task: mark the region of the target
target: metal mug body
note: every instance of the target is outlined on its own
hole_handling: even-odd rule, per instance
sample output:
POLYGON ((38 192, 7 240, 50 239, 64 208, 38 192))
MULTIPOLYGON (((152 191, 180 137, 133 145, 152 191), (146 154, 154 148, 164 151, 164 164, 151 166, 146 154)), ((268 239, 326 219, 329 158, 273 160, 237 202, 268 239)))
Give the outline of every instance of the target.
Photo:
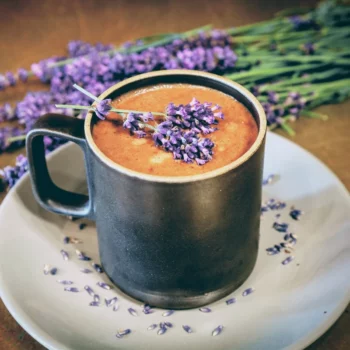
POLYGON ((160 83, 183 83, 205 86, 219 90, 234 97, 249 109, 256 121, 259 129, 258 138, 249 151, 236 161, 222 168, 200 175, 181 177, 164 177, 138 173, 112 162, 96 147, 91 133, 96 117, 92 112, 85 119, 85 152, 89 190, 90 215, 96 222, 100 255, 103 268, 111 280, 126 294, 157 307, 176 309, 198 307, 223 297, 237 288, 248 278, 254 267, 258 252, 262 177, 266 128, 266 119, 262 108, 253 95, 239 85, 212 74, 180 70, 143 74, 115 85, 102 94, 100 98, 114 98, 134 89, 160 83))

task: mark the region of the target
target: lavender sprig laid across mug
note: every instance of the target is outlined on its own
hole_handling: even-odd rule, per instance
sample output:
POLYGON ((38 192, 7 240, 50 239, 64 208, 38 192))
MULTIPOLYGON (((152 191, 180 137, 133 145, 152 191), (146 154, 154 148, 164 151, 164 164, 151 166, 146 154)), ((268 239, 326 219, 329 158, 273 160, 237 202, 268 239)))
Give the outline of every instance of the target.
POLYGON ((123 120, 123 127, 129 130, 131 135, 135 135, 140 138, 147 137, 147 130, 152 136, 155 146, 160 147, 167 152, 172 152, 174 160, 181 160, 186 163, 193 163, 194 161, 199 165, 203 165, 211 160, 213 155, 214 142, 208 138, 200 138, 200 134, 209 134, 214 132, 219 128, 215 127, 224 116, 220 106, 206 102, 202 104, 197 99, 193 98, 189 104, 176 106, 175 104, 169 103, 166 109, 166 113, 129 110, 114 108, 111 99, 100 99, 75 83, 73 88, 75 88, 93 100, 95 100, 93 106, 69 105, 54 105, 60 109, 72 109, 94 111, 98 119, 105 120, 109 112, 114 112, 121 116, 123 120), (155 116, 161 117, 165 120, 160 123, 148 124, 155 121, 155 116))

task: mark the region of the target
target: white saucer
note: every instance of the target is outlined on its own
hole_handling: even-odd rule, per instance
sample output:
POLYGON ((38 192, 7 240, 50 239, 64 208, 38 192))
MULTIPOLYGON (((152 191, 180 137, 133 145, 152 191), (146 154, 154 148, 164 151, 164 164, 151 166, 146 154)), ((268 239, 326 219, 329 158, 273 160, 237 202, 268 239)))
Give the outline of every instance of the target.
MULTIPOLYGON (((264 187, 264 199, 273 198, 287 202, 287 207, 279 211, 270 211, 264 214, 262 222, 260 250, 257 264, 250 278, 232 295, 209 306, 213 312, 203 313, 198 310, 178 311, 167 317, 162 316, 164 310, 154 309, 154 313, 147 315, 141 312, 141 303, 126 296, 115 287, 111 290, 105 290, 96 285, 99 280, 110 284, 106 275, 95 272, 88 274, 80 273, 80 268, 91 268, 91 262, 78 260, 74 249, 79 249, 98 262, 98 252, 95 228, 92 222, 83 230, 78 229, 80 221, 74 222, 47 212, 39 207, 33 197, 28 176, 24 177, 7 196, 0 208, 0 294, 5 304, 18 323, 47 348, 59 350, 72 349, 150 349, 155 350, 202 349, 244 349, 303 349, 325 332, 343 312, 350 300, 350 218, 350 203, 347 191, 334 174, 315 158, 303 149, 281 137, 270 133, 267 141, 265 172, 266 176, 272 173, 280 175, 280 179, 264 187), (280 222, 288 222, 293 233, 297 234, 298 240, 293 253, 294 260, 285 266, 280 263, 289 255, 283 252, 272 256, 267 255, 266 248, 283 241, 283 234, 271 228, 277 213, 281 213, 280 222), (119 311, 114 311, 103 304, 97 307, 89 306, 92 298, 84 289, 85 284, 91 286, 96 293, 107 298, 118 297, 119 311), (146 330, 149 325, 167 321, 174 325, 164 335, 158 335, 156 330, 146 330), (57 279, 74 281, 73 287, 77 287, 81 292, 75 293, 64 291, 65 286, 57 283, 57 279), (291 204, 305 212, 298 222, 288 215, 291 204), (64 235, 82 238, 83 244, 63 244, 64 235), (58 275, 44 275, 43 270, 44 263, 58 268, 58 275), (114 335, 120 329, 131 329, 131 333, 119 339, 114 335), (64 262, 60 253, 61 248, 67 250, 72 258, 64 262), (213 329, 222 324, 225 329, 217 336, 212 336, 213 329), (194 333, 188 334, 182 329, 183 324, 192 327, 194 333), (251 287, 255 289, 253 293, 243 297, 243 291, 251 287), (228 305, 224 302, 231 297, 237 297, 236 303, 228 305), (138 316, 132 316, 127 310, 131 307, 136 310, 138 316)), ((73 145, 66 145, 49 157, 50 169, 57 184, 69 189, 82 188, 84 173, 80 150, 73 145)))

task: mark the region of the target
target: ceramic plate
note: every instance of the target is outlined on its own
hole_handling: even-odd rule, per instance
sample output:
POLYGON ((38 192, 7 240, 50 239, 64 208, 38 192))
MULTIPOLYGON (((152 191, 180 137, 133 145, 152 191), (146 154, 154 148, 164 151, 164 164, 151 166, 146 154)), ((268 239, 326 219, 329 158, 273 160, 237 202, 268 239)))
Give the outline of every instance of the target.
MULTIPOLYGON (((82 251, 94 261, 99 262, 95 225, 84 220, 73 222, 45 211, 36 204, 31 191, 29 177, 25 176, 7 196, 0 208, 0 290, 3 301, 18 323, 47 348, 60 350, 69 349, 169 349, 303 349, 327 330, 343 312, 350 299, 350 256, 349 221, 350 203, 347 191, 334 174, 319 161, 300 147, 281 137, 270 133, 267 139, 265 175, 277 174, 271 184, 264 186, 264 206, 268 205, 268 211, 263 213, 259 256, 254 271, 244 285, 229 296, 208 306, 212 312, 202 312, 197 309, 175 312, 169 316, 163 316, 164 310, 155 309, 149 314, 143 314, 141 303, 126 296, 114 286, 110 291, 97 286, 98 281, 110 283, 106 275, 96 272, 85 274, 79 270, 86 268, 93 270, 90 261, 78 260, 75 249, 82 251), (296 243, 290 237, 285 240, 285 233, 272 228, 275 221, 280 224, 289 223, 288 230, 298 237, 296 243), (159 328, 148 330, 149 325, 169 322, 174 326, 161 335, 157 335, 159 328), (101 299, 101 306, 89 306, 93 298, 83 288, 88 284, 101 299), (275 255, 268 255, 266 249, 282 242, 291 246, 275 255), (104 304, 104 299, 117 297, 119 309, 115 311, 104 304), (43 270, 44 263, 59 269, 56 275, 44 275, 43 270), (298 221, 290 217, 291 206, 305 212, 298 221), (65 236, 80 238, 83 243, 63 244, 65 236), (117 331, 130 329, 131 333, 120 338, 116 338, 117 331), (61 249, 66 250, 70 257, 67 261, 61 258, 61 249), (221 324, 224 328, 220 334, 213 336, 213 331, 221 324), (57 280, 73 280, 73 285, 62 285, 57 280), (182 325, 189 325, 193 332, 186 334, 182 325), (64 291, 65 287, 79 289, 77 293, 64 291), (227 306, 226 300, 235 297, 237 301, 227 306), (254 291, 244 297, 243 292, 251 287, 254 291), (290 256, 294 258, 287 264, 281 264, 290 256), (81 223, 88 224, 83 230, 78 229, 81 223), (129 307, 135 310, 134 316, 129 313, 129 307)), ((67 189, 84 191, 84 171, 81 151, 69 143, 53 154, 49 161, 50 171, 56 183, 67 189)))

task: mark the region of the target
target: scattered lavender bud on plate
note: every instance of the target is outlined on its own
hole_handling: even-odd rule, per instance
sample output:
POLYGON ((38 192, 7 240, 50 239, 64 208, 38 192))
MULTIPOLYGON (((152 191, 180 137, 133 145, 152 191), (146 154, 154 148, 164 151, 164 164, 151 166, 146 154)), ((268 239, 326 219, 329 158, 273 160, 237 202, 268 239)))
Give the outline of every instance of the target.
POLYGON ((102 267, 98 264, 96 263, 92 263, 92 267, 99 273, 103 273, 104 272, 102 267))
POLYGON ((103 282, 97 282, 97 285, 102 288, 108 290, 110 290, 112 287, 109 285, 103 282))
POLYGON ((289 256, 281 262, 283 263, 281 264, 286 265, 290 263, 290 262, 294 260, 294 256, 289 256))
POLYGON ((84 288, 88 293, 90 296, 94 296, 95 294, 93 290, 90 286, 86 285, 85 284, 84 288))
POLYGON ((159 335, 163 335, 165 332, 166 334, 167 328, 165 327, 161 328, 157 331, 158 336, 159 335))
POLYGON ((79 230, 83 230, 87 225, 86 223, 80 223, 79 226, 79 230))
POLYGON ((169 328, 172 328, 173 326, 173 324, 169 322, 164 322, 164 325, 169 328))
POLYGON ((263 180, 263 185, 267 185, 272 183, 275 178, 275 174, 270 174, 267 178, 263 180))
POLYGON ((289 225, 286 223, 280 223, 274 222, 273 227, 276 231, 281 232, 287 232, 287 230, 289 225))
POLYGON ((167 310, 169 311, 165 311, 162 315, 162 316, 167 317, 173 314, 174 312, 174 310, 167 310))
POLYGON ((212 333, 212 336, 216 336, 220 334, 221 334, 222 331, 224 327, 221 325, 220 325, 214 329, 212 333))
POLYGON ((124 329, 126 330, 122 330, 118 331, 119 334, 123 336, 124 336, 131 333, 131 330, 129 329, 124 329))
POLYGON ((189 333, 193 333, 193 331, 191 327, 187 325, 183 325, 182 328, 183 328, 185 332, 189 333))
POLYGON ((56 274, 58 270, 55 266, 54 268, 51 269, 50 272, 51 275, 56 275, 56 274))
POLYGON ((236 298, 233 297, 231 298, 227 300, 226 299, 226 304, 229 305, 230 305, 236 302, 236 298))
POLYGON ((116 297, 114 297, 110 299, 105 299, 105 303, 107 307, 113 306, 117 301, 119 299, 116 297))
POLYGON ((117 304, 116 303, 113 307, 113 311, 117 311, 119 309, 119 305, 117 304))
POLYGON ((253 288, 249 288, 245 290, 244 290, 242 294, 242 296, 247 296, 254 292, 254 289, 253 288))
POLYGON ((212 310, 210 308, 206 307, 201 307, 203 308, 199 308, 199 312, 200 311, 204 313, 210 313, 212 310))
POLYGON ((63 260, 67 261, 68 259, 69 261, 69 255, 67 251, 66 253, 66 251, 62 249, 60 252, 63 258, 63 260))
POLYGON ((99 302, 93 301, 88 304, 91 306, 98 306, 101 304, 99 302))
POLYGON ((87 274, 94 272, 93 271, 89 269, 85 268, 79 270, 82 271, 80 272, 87 274))
POLYGON ((57 280, 58 283, 65 285, 72 285, 74 282, 73 281, 65 280, 57 280))
POLYGON ((76 293, 80 291, 76 288, 74 287, 73 287, 65 287, 64 290, 69 292, 73 292, 76 293))
POLYGON ((292 209, 289 214, 291 218, 298 221, 303 214, 304 213, 300 210, 292 208, 292 209))
POLYGON ((63 243, 66 244, 70 243, 70 237, 66 236, 65 236, 63 240, 63 243))
POLYGON ((290 234, 288 233, 284 235, 284 240, 287 241, 288 241, 289 237, 290 239, 290 234))
POLYGON ((138 315, 135 309, 131 308, 128 308, 128 313, 129 311, 130 315, 134 316, 138 316, 138 315))
POLYGON ((100 296, 96 294, 94 294, 93 299, 94 301, 100 303, 100 296))
POLYGON ((157 324, 153 324, 151 325, 146 329, 150 331, 151 330, 153 330, 159 326, 157 324))

